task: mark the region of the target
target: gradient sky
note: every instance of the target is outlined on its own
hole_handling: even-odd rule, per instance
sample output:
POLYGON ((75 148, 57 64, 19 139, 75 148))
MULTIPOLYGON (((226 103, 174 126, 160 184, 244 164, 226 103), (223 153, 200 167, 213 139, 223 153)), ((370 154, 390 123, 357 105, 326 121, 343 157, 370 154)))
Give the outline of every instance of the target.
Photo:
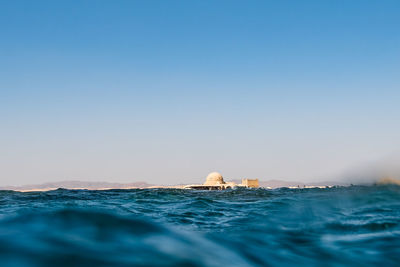
POLYGON ((314 181, 329 179, 354 166, 376 160, 400 150, 400 1, 199 1, 38 1, 0 0, 0 186, 66 180, 129 182, 144 180, 152 183, 167 184, 202 181, 209 171, 219 171, 228 179, 247 177, 251 178, 314 181))

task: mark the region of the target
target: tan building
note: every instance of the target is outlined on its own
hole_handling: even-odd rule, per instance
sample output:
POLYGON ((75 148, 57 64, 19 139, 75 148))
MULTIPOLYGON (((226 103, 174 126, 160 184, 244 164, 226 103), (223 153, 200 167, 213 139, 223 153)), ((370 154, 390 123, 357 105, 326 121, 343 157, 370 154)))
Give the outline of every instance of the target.
POLYGON ((257 188, 259 187, 259 183, 258 179, 249 179, 245 178, 247 179, 242 179, 242 185, 246 187, 253 188, 257 188))

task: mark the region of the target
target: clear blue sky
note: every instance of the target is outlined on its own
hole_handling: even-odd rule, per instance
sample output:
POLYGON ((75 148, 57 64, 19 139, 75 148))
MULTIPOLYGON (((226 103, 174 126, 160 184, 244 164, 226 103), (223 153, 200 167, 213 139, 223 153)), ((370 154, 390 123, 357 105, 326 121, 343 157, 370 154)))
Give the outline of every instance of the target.
POLYGON ((126 182, 144 180, 154 183, 200 182, 211 171, 220 171, 226 178, 257 177, 263 180, 274 179, 313 181, 331 178, 352 166, 379 159, 400 150, 400 1, 159 1, 38 1, 0 0, 0 185, 35 183, 64 180, 92 180, 126 182))

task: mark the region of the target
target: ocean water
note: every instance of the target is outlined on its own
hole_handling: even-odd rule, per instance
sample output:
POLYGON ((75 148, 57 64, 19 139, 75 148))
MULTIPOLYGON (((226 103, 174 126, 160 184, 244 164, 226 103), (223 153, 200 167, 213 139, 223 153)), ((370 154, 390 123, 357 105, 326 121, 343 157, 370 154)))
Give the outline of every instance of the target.
POLYGON ((238 189, 222 191, 203 191, 160 189, 94 191, 84 190, 58 190, 47 192, 26 192, 0 191, 0 266, 351 266, 400 266, 400 186, 353 186, 324 189, 238 189))

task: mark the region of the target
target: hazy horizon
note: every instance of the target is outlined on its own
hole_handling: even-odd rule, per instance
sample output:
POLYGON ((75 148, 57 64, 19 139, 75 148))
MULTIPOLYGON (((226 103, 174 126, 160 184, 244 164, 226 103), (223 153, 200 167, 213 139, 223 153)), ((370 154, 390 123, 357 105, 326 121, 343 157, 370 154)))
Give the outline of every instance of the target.
MULTIPOLYGON (((241 180, 243 178, 256 178, 260 180, 260 182, 273 181, 278 181, 297 182, 309 184, 315 184, 327 182, 337 182, 337 185, 348 184, 368 184, 377 182, 384 178, 392 178, 400 180, 400 168, 398 164, 400 161, 400 154, 393 154, 393 155, 374 161, 366 162, 345 170, 339 173, 324 176, 319 179, 296 179, 294 176, 293 179, 285 179, 274 177, 264 177, 236 176, 229 176, 223 175, 225 181, 241 180)), ((50 183, 77 182, 114 183, 126 184, 140 182, 146 182, 153 185, 166 185, 189 184, 196 184, 204 182, 206 175, 202 177, 186 177, 179 180, 181 182, 151 182, 152 179, 148 180, 137 178, 128 179, 123 181, 116 179, 97 179, 93 177, 90 179, 53 179, 46 181, 27 183, 17 183, 4 185, 0 185, 4 187, 11 186, 17 186, 38 185, 50 183)))
POLYGON ((346 174, 377 162, 380 164, 400 151, 399 101, 400 39, 400 1, 287 1, 283 2, 255 1, 78 1, 18 1, 0 2, 0 63, 0 186, 32 184, 69 180, 117 182, 121 183, 143 181, 154 184, 173 184, 203 181, 209 172, 218 171, 229 179, 249 178, 290 180, 310 182, 347 178, 346 174))

